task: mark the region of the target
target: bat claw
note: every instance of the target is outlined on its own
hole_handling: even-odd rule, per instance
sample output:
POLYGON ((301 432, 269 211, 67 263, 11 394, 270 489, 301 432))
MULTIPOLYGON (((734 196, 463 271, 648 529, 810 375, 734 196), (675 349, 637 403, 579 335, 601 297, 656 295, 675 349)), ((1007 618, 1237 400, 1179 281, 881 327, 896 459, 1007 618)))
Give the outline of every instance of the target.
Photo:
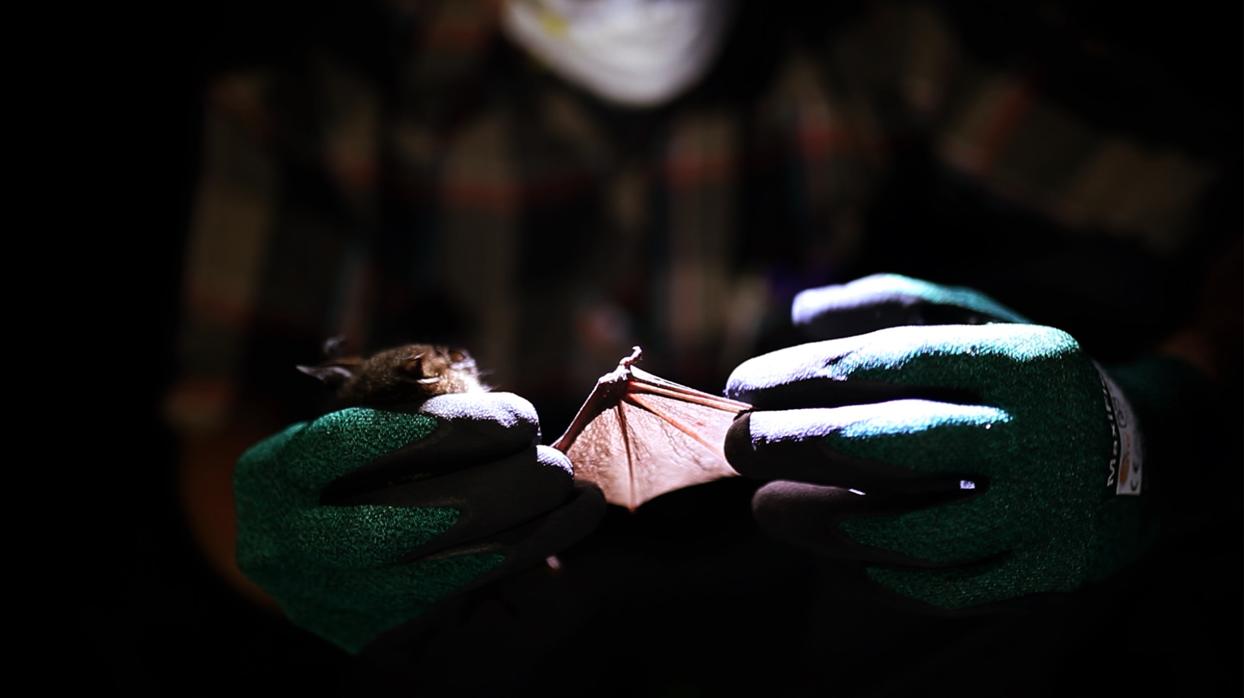
POLYGON ((622 359, 619 363, 620 366, 628 368, 634 363, 641 359, 642 353, 641 347, 636 345, 637 346, 633 346, 631 355, 622 359))

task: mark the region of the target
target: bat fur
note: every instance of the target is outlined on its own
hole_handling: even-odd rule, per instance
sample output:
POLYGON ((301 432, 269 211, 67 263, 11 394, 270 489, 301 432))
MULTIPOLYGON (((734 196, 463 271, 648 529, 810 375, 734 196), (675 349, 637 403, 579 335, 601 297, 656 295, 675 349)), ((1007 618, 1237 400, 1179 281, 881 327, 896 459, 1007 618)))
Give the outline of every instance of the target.
POLYGON ((410 344, 380 351, 364 358, 359 356, 331 357, 340 349, 341 341, 333 339, 326 343, 325 352, 331 356, 327 361, 314 366, 297 366, 299 370, 318 379, 334 390, 342 407, 354 406, 385 407, 418 405, 432 397, 448 393, 486 391, 487 387, 480 382, 478 369, 474 360, 465 350, 430 344, 410 344))

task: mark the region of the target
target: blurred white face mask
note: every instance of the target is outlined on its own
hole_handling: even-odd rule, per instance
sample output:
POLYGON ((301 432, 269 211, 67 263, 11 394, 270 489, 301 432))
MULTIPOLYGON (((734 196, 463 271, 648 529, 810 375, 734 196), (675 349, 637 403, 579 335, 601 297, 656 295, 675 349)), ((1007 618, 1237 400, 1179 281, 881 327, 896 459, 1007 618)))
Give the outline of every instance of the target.
POLYGON ((654 106, 673 99, 703 77, 719 53, 733 14, 735 0, 507 0, 502 14, 504 31, 511 39, 559 75, 608 101, 632 107, 654 106))

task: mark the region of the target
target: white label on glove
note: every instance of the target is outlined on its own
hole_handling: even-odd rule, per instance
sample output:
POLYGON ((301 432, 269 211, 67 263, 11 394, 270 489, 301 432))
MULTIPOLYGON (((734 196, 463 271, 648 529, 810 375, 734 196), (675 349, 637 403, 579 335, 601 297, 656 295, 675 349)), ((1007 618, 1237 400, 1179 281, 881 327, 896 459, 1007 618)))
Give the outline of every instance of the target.
POLYGON ((1123 392, 1099 366, 1098 369, 1103 381, 1102 385, 1113 441, 1107 485, 1113 487, 1116 495, 1137 495, 1141 494, 1143 451, 1134 413, 1123 392))

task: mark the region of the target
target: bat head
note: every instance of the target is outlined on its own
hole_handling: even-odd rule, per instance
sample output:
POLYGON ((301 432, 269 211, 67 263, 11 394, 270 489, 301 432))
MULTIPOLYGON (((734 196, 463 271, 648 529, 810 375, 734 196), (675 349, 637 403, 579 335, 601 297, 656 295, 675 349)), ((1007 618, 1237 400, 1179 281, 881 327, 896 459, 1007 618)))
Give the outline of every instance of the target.
POLYGON ((474 361, 465 350, 434 345, 412 344, 379 352, 365 359, 358 357, 335 358, 315 366, 298 366, 299 370, 316 378, 337 392, 339 398, 347 405, 365 405, 380 406, 420 402, 435 395, 484 389, 478 379, 478 370, 474 361))

